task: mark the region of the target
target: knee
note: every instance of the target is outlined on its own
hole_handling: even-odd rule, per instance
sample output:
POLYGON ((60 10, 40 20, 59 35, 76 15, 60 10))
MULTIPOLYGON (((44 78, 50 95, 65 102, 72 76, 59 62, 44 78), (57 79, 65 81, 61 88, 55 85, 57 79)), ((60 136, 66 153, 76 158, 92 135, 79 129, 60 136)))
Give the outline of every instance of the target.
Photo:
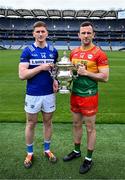
POLYGON ((91 124, 87 124, 86 127, 88 133, 96 133, 96 130, 95 125, 91 124))
POLYGON ((47 120, 49 121, 43 121, 45 127, 49 128, 53 125, 52 124, 51 120, 47 120))
POLYGON ((31 129, 35 128, 35 127, 37 123, 37 121, 28 120, 27 122, 27 126, 31 129))
POLYGON ((81 122, 79 121, 74 120, 73 123, 73 127, 76 128, 81 128, 82 126, 81 122))

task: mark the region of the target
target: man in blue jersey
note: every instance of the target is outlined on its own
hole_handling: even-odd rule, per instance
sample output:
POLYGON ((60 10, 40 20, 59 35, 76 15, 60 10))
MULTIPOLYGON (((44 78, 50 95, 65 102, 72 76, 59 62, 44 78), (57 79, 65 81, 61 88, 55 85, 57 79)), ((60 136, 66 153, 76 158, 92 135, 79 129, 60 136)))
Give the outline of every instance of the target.
POLYGON ((44 134, 44 155, 52 162, 56 162, 57 160, 56 156, 50 151, 50 147, 52 132, 52 117, 56 107, 55 102, 55 94, 58 90, 58 82, 52 78, 50 71, 51 71, 55 64, 58 57, 58 53, 56 49, 52 47, 47 44, 46 39, 48 35, 48 32, 47 27, 45 23, 41 21, 37 21, 33 26, 33 37, 35 38, 35 42, 31 45, 26 47, 23 51, 20 58, 19 69, 19 78, 22 80, 27 80, 25 103, 26 118, 27 120, 26 124, 25 135, 27 150, 27 154, 24 162, 24 166, 27 168, 31 168, 33 161, 33 144, 34 132, 36 124, 38 120, 38 113, 40 112, 42 113, 44 134))

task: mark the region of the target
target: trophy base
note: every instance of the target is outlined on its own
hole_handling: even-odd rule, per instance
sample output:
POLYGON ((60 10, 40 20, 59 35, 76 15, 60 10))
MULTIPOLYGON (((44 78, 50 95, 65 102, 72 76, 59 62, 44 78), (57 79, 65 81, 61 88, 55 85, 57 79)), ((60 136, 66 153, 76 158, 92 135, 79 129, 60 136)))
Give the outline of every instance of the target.
POLYGON ((67 94, 71 92, 67 89, 61 89, 60 88, 59 93, 63 94, 67 94))

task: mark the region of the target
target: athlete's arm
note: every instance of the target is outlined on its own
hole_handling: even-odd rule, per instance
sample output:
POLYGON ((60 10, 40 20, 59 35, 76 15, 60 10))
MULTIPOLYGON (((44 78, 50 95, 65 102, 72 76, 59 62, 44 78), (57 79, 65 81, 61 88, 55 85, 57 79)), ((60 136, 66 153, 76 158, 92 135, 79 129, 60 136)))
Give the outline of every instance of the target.
POLYGON ((87 75, 91 78, 97 81, 106 82, 108 81, 109 77, 109 68, 103 68, 99 69, 99 72, 97 73, 87 72, 87 75))
POLYGON ((78 70, 78 74, 83 76, 87 76, 97 81, 106 82, 108 81, 109 77, 109 68, 108 67, 102 68, 103 67, 99 68, 99 72, 97 73, 90 72, 86 70, 85 66, 80 66, 78 70))
POLYGON ((28 69, 29 67, 29 63, 20 63, 19 66, 19 78, 22 80, 30 79, 30 78, 34 77, 34 76, 42 71, 48 71, 52 66, 52 64, 51 63, 41 64, 41 65, 36 67, 32 69, 28 69))

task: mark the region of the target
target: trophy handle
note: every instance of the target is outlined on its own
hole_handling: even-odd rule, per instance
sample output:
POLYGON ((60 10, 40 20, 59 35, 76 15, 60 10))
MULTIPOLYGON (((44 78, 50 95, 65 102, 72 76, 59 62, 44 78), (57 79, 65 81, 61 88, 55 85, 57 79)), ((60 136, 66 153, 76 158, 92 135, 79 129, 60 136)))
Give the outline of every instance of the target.
POLYGON ((71 87, 73 80, 74 79, 72 79, 68 81, 68 83, 67 87, 70 92, 71 92, 71 87))
POLYGON ((55 63, 54 67, 53 67, 49 70, 50 76, 51 74, 52 79, 57 79, 57 74, 58 68, 55 63))

